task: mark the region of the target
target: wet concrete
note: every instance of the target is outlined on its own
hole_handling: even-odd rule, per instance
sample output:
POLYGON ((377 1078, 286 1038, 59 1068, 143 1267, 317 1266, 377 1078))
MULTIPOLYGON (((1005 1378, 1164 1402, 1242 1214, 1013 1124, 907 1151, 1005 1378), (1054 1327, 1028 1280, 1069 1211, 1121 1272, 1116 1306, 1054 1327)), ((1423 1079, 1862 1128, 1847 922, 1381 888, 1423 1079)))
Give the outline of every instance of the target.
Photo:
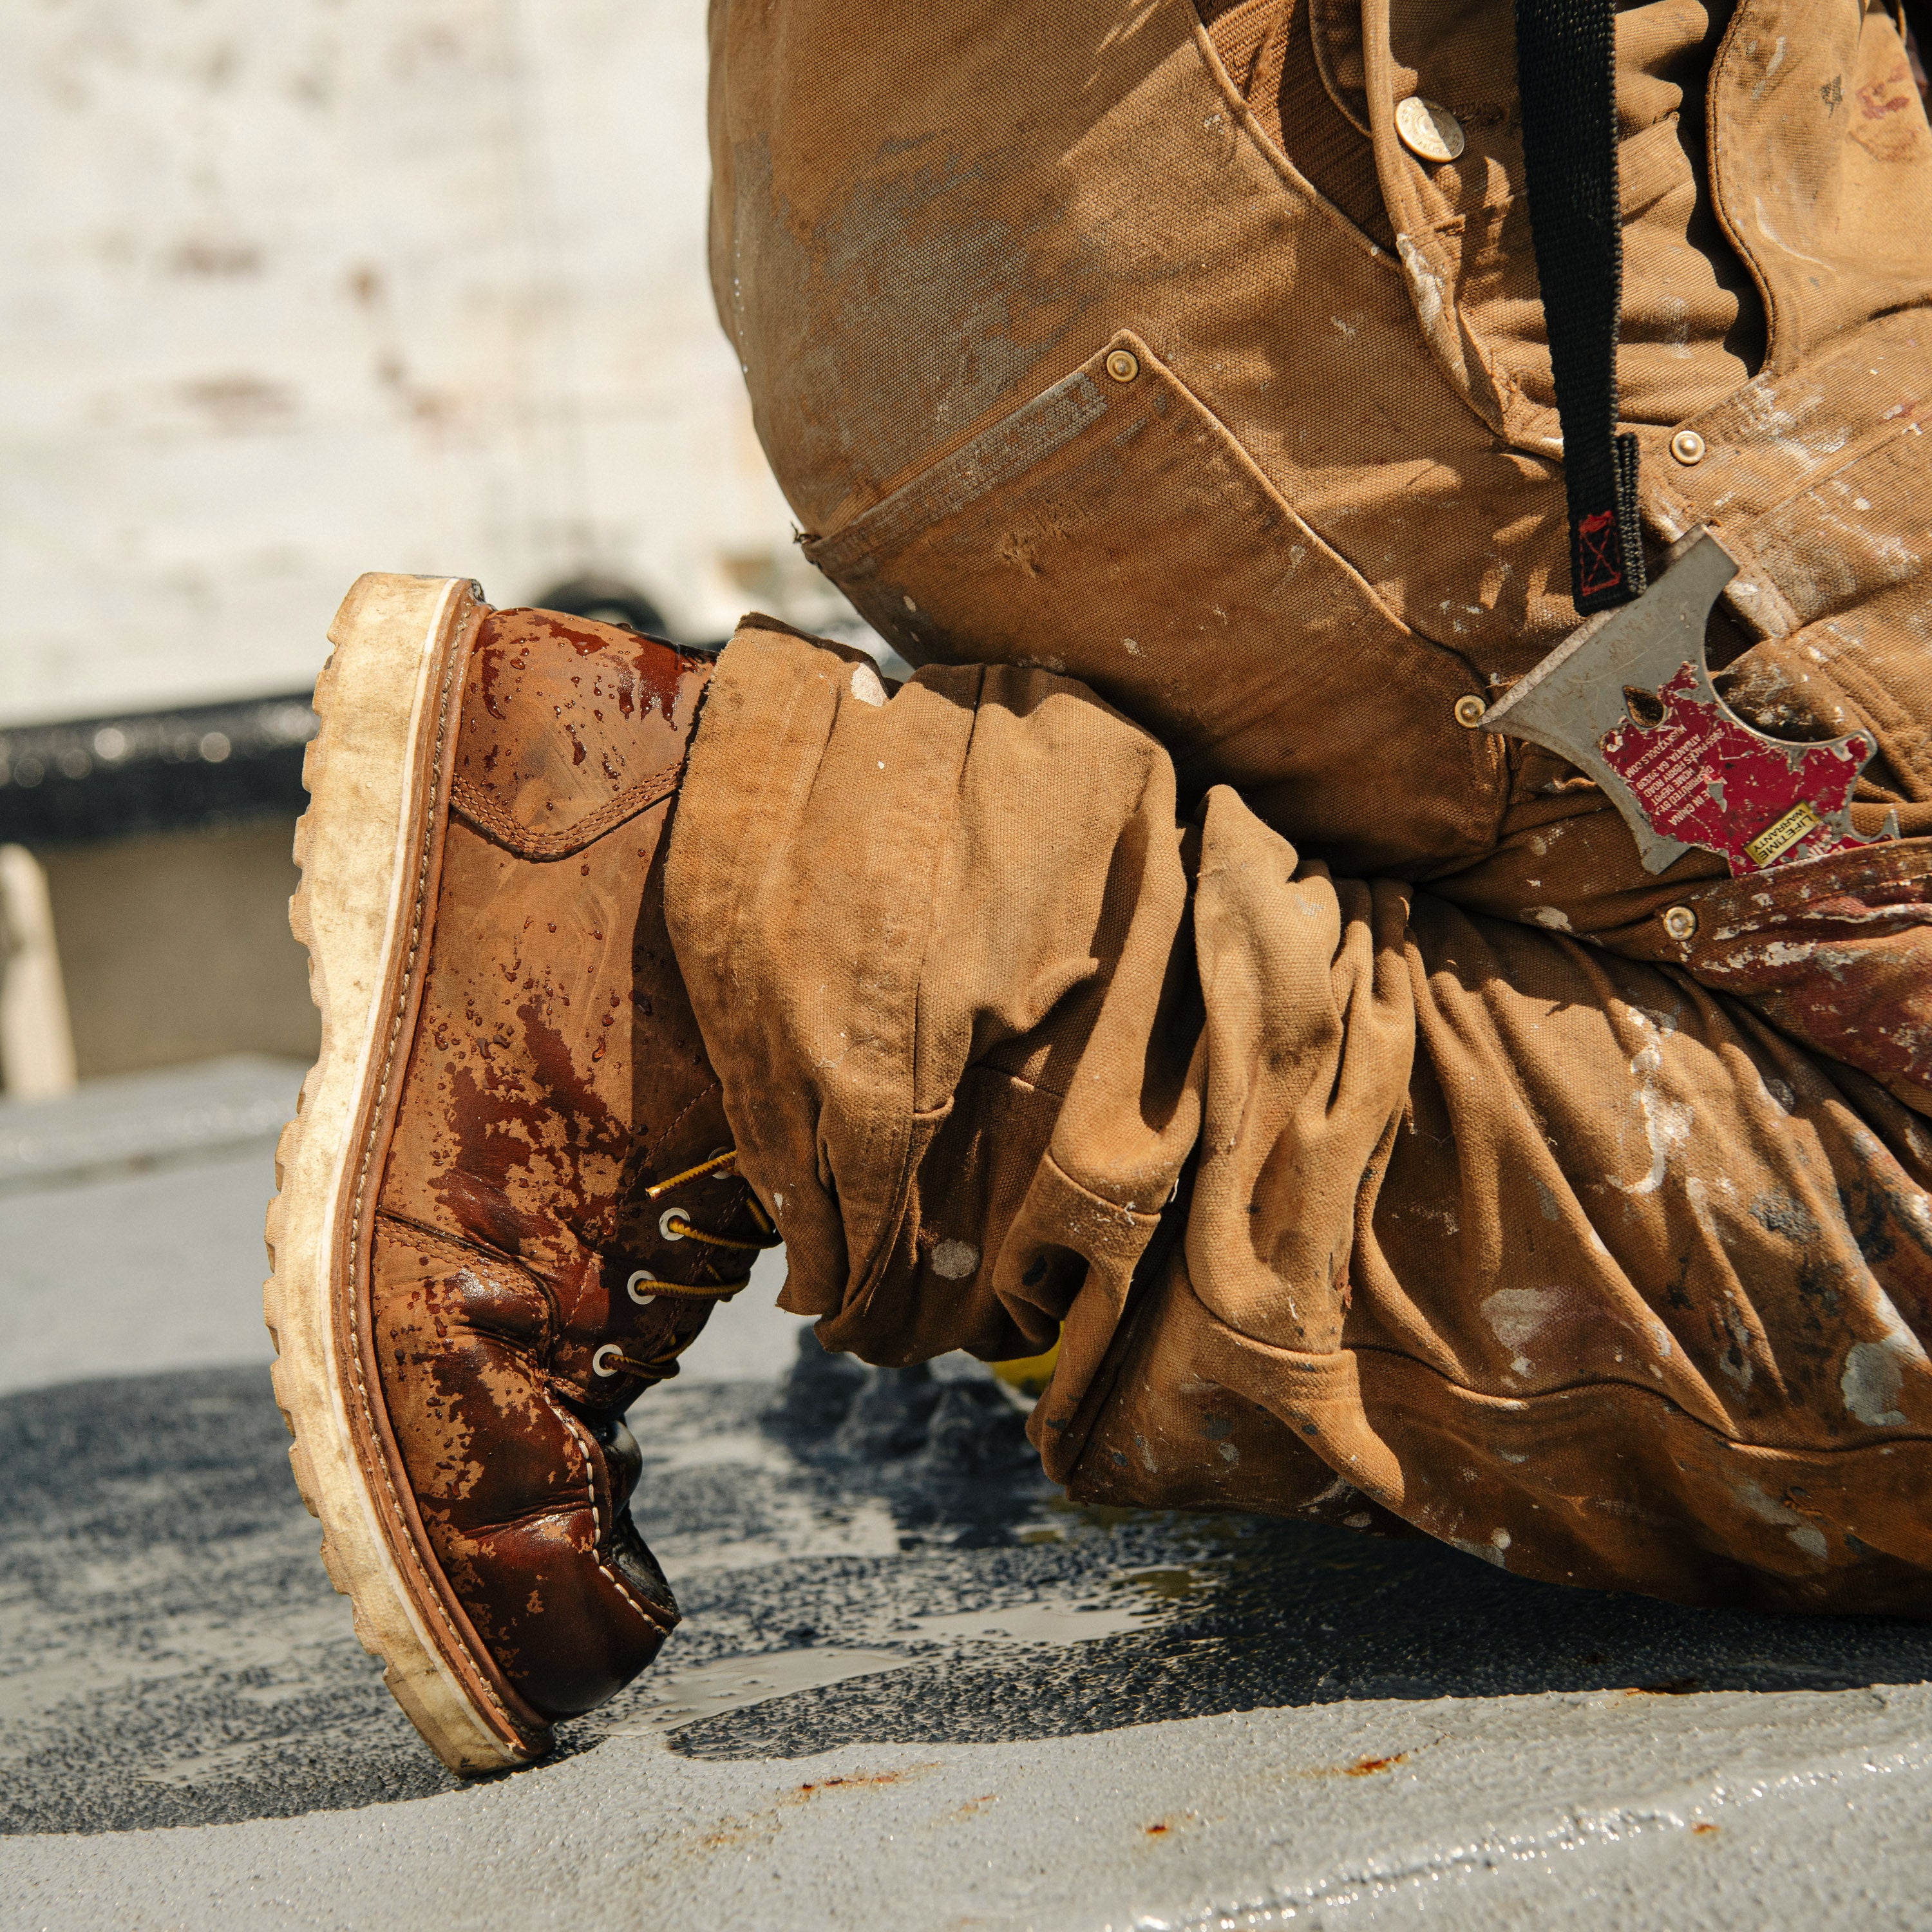
MULTIPOLYGON (((526 1773, 461 1786, 421 1748, 323 1577, 259 1360, 16 1388, 0 1415, 0 1924, 289 1925, 1186 1926, 1405 1922, 1678 1925, 1916 1924, 1932 1868, 1932 1671, 1920 1626, 1703 1612, 1526 1582, 1448 1548, 1315 1525, 1073 1508, 1040 1478, 1011 1400, 971 1363, 883 1374, 817 1354, 781 1380, 797 1324, 736 1305, 694 1353, 694 1374, 650 1394, 631 1418, 648 1460, 637 1512, 687 1615, 653 1672, 563 1737, 556 1759, 526 1773)), ((53 1198, 98 1222, 127 1174, 68 1165, 40 1190, 0 1201, 0 1304, 14 1294, 13 1235, 53 1198)), ((169 1156, 183 1208, 219 1206, 247 1150, 226 1142, 169 1156)), ((93 1282, 82 1270, 41 1314, 83 1328, 93 1282)), ((118 1251, 141 1278, 140 1228, 123 1221, 118 1251)))
MULTIPOLYGON (((1925 1673, 1925 1634, 1918 1625, 1684 1612, 1642 1600, 1529 1585, 1444 1546, 1302 1524, 1070 1508, 1021 1460, 1020 1418, 991 1382, 950 1364, 941 1376, 870 1374, 831 1420, 860 1429, 807 1436, 769 1384, 718 1384, 656 1390, 632 1418, 649 1459, 637 1516, 676 1585, 687 1619, 650 1676, 562 1736, 566 1756, 625 1735, 662 1736, 684 1757, 734 1762, 804 1759, 847 1745, 1010 1744, 1249 1711, 1367 1700, 1521 1697, 1620 1690, 1663 1697, 1718 1691, 1831 1691, 1912 1681, 1925 1673), (899 1455, 861 1458, 849 1444, 890 1430, 899 1455), (980 1467, 964 1483, 948 1436, 980 1467)), ((0 1832, 106 1832, 354 1809, 456 1789, 393 1706, 314 1559, 315 1532, 288 1482, 285 1436, 258 1370, 221 1369, 66 1384, 0 1402, 0 1832)))

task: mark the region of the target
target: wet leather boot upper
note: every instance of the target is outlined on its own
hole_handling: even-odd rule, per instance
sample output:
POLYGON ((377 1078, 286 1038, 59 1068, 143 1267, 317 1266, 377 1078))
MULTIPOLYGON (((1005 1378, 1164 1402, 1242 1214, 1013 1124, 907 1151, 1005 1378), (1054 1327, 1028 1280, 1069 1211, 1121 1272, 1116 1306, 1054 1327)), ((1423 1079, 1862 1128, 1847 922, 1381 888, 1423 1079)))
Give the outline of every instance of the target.
POLYGON ((670 1589, 632 1525, 627 1504, 640 1463, 622 1414, 644 1389, 668 1376, 716 1304, 742 1285, 771 1226, 734 1169, 720 1095, 672 955, 662 914, 663 847, 711 661, 610 626, 523 610, 488 617, 468 665, 432 938, 395 1124, 381 1177, 370 1255, 371 1317, 388 1424, 435 1557, 491 1657, 518 1695, 549 1719, 582 1712, 608 1697, 651 1660, 677 1616, 670 1589))

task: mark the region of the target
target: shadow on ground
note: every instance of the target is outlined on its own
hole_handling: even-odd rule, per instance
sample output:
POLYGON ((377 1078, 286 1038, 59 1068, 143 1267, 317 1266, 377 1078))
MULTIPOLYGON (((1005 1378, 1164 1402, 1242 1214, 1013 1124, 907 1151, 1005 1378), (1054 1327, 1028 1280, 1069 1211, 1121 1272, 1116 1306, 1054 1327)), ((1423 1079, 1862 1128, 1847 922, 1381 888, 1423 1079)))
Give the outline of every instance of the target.
MULTIPOLYGON (((1926 1628, 1914 1624, 1685 1611, 1638 1598, 1528 1583, 1431 1542, 1377 1540, 1319 1525, 1076 1509, 1042 1487, 1004 1399, 971 1366, 884 1376, 819 1360, 778 1400, 760 1384, 658 1390, 632 1418, 650 1459, 637 1514, 676 1584, 687 1616, 660 1669, 689 1671, 718 1659, 832 1646, 893 1652, 902 1666, 728 1711, 675 1732, 671 1748, 698 1758, 796 1757, 851 1742, 973 1743, 1020 1740, 1262 1707, 1370 1699, 1585 1691, 1832 1690, 1926 1676, 1926 1628), (1084 1612, 1112 1634, 1079 1642, 1024 1640, 1041 1606, 1075 1631, 1084 1612)), ((455 1789, 392 1703, 316 1560, 316 1531, 296 1498, 265 1372, 239 1368, 74 1384, 0 1402, 0 1832, 97 1832, 349 1809, 455 1789)), ((562 1735, 572 1752, 638 1724, 642 1686, 562 1735)))

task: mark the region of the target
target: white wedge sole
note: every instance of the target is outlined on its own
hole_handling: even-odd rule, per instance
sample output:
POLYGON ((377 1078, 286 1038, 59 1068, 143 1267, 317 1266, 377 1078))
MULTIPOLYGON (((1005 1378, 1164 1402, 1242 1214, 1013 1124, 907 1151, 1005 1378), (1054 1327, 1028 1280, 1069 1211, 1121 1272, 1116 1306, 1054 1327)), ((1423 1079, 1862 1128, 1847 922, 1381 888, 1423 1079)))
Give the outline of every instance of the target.
POLYGON ((290 906, 292 928, 309 952, 311 992, 322 1018, 322 1050, 277 1148, 278 1197, 268 1210, 266 1317, 277 1345, 274 1392, 294 1440, 290 1460, 303 1498, 322 1526, 322 1558, 334 1586, 351 1600, 357 1636, 386 1666, 386 1683, 428 1742, 452 1769, 470 1773, 526 1762, 548 1748, 549 1726, 502 1682, 428 1551, 388 1432, 368 1346, 366 1306, 368 1231, 388 1127, 405 1064, 440 869, 441 830, 467 654, 483 611, 477 586, 465 580, 368 574, 352 586, 328 632, 334 650, 316 689, 321 729, 304 763, 310 803, 297 830, 295 854, 303 879, 290 906))

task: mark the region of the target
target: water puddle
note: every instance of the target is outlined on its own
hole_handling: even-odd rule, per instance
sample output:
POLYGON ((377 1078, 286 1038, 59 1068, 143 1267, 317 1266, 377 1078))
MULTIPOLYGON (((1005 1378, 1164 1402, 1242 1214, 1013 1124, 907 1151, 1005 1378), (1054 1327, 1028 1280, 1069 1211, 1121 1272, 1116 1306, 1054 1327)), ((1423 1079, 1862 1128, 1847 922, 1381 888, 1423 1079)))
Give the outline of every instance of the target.
POLYGON ((1144 1602, 1118 1601, 1088 1604, 1040 1602, 991 1610, 935 1615, 908 1618, 897 1629, 915 1625, 918 1638, 956 1642, 988 1640, 1060 1646, 1143 1630, 1161 1620, 1158 1605, 1144 1602))
MULTIPOLYGON (((638 1708, 610 1736, 653 1736, 664 1740, 682 1728, 718 1716, 855 1678, 880 1675, 937 1660, 963 1644, 1064 1646, 1146 1630, 1165 1620, 1166 1606, 1156 1591, 1138 1600, 1078 1604, 1034 1601, 993 1609, 908 1617, 894 1624, 892 1635, 908 1648, 850 1648, 819 1646, 730 1657, 684 1669, 656 1671, 633 1693, 638 1708)), ((1118 1580, 1132 1589, 1145 1590, 1143 1578, 1132 1575, 1118 1580)))
POLYGON ((717 1716, 851 1678, 902 1669, 924 1659, 896 1652, 820 1646, 726 1658, 680 1670, 656 1673, 635 1696, 639 1706, 632 1720, 609 1732, 610 1736, 652 1735, 664 1740, 680 1728, 717 1716))

